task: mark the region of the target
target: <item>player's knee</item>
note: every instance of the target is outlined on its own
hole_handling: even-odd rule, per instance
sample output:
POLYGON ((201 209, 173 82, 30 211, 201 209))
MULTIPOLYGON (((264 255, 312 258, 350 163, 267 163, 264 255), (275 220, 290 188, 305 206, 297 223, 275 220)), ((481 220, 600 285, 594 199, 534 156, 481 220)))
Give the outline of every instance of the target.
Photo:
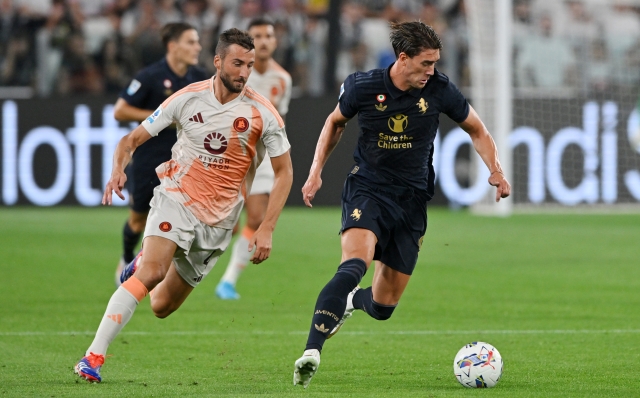
POLYGON ((151 290, 161 282, 165 279, 166 273, 162 264, 155 262, 145 262, 143 257, 143 261, 141 261, 140 267, 135 274, 138 279, 146 286, 148 290, 151 290))
POLYGON ((392 315, 397 305, 385 305, 379 304, 373 301, 371 307, 372 311, 371 315, 374 319, 383 321, 389 319, 392 315))
POLYGON ((176 310, 174 309, 169 306, 164 306, 156 308, 152 305, 152 309, 154 313, 154 314, 157 318, 162 319, 166 318, 176 310))
POLYGON ((163 319, 167 317, 171 314, 177 309, 174 305, 172 301, 168 298, 157 295, 152 295, 150 301, 152 310, 154 314, 157 318, 163 319))
POLYGON ((246 226, 250 228, 250 229, 254 231, 258 229, 264 219, 264 214, 260 212, 249 212, 247 215, 247 222, 246 226))
POLYGON ((128 221, 130 229, 135 233, 141 233, 144 231, 146 224, 146 218, 132 217, 130 217, 128 221))

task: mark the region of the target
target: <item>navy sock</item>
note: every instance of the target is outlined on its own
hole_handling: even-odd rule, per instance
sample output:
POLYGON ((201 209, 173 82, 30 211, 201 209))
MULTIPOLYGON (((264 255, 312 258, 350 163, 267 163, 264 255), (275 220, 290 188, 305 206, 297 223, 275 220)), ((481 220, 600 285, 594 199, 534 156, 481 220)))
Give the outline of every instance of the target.
POLYGON ((380 320, 386 320, 390 318, 397 305, 384 305, 377 303, 373 300, 371 287, 365 289, 361 289, 356 292, 353 298, 353 302, 354 308, 362 310, 375 319, 380 320))
POLYGON ((366 263, 361 259, 357 258, 353 258, 343 262, 339 267, 335 275, 327 284, 320 293, 317 300, 311 325, 307 344, 305 349, 317 349, 321 351, 329 333, 333 329, 344 314, 346 308, 347 296, 359 283, 367 270, 366 263))
POLYGON ((140 239, 141 233, 136 233, 132 231, 127 220, 125 224, 123 231, 123 254, 124 262, 128 264, 135 258, 134 250, 138 243, 140 239))

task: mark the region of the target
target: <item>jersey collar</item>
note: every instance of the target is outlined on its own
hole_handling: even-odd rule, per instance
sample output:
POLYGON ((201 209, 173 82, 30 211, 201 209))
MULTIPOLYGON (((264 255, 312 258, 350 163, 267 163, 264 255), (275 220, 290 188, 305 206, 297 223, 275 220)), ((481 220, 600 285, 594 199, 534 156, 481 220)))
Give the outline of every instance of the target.
POLYGON ((391 68, 395 63, 395 62, 384 70, 384 83, 387 90, 391 97, 395 99, 405 94, 408 94, 416 98, 420 97, 421 91, 413 88, 407 91, 401 90, 394 85, 390 77, 390 72, 391 68))

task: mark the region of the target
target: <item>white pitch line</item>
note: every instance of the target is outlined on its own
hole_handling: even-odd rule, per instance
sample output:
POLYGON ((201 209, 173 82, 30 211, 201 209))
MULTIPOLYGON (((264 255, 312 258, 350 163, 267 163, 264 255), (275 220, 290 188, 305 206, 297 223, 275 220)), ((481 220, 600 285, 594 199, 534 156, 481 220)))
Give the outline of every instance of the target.
MULTIPOLYGON (((619 329, 601 330, 579 329, 557 329, 555 330, 416 330, 384 331, 342 331, 340 335, 350 335, 354 336, 361 335, 467 335, 472 334, 476 335, 480 334, 484 335, 491 334, 512 334, 516 335, 537 334, 566 334, 570 335, 577 334, 640 334, 640 329, 619 329)), ((245 332, 226 330, 207 330, 202 331, 123 331, 119 335, 144 336, 164 335, 162 336, 207 335, 280 335, 284 333, 280 331, 258 330, 249 332, 245 332)), ((21 337, 38 336, 66 336, 85 335, 92 336, 96 331, 18 331, 16 332, 0 332, 0 336, 17 336, 21 337)), ((285 333, 289 335, 306 335, 308 331, 292 331, 285 333)))

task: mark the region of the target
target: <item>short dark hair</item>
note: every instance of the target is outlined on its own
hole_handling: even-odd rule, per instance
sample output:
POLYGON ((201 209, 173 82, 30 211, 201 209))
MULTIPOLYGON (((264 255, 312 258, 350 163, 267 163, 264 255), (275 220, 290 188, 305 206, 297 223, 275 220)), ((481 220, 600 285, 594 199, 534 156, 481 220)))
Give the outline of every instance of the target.
POLYGON ((178 22, 176 23, 170 23, 165 25, 161 30, 161 34, 162 40, 165 50, 168 50, 168 42, 179 40, 183 33, 188 30, 195 29, 192 25, 182 22, 178 22))
POLYGON ((247 28, 248 32, 252 27, 257 26, 263 26, 267 25, 270 26, 275 27, 275 23, 270 19, 265 17, 257 17, 250 21, 250 22, 247 28))
POLYGON ((442 49, 442 42, 431 26, 427 25, 420 21, 406 22, 398 23, 392 22, 390 25, 391 30, 390 37, 391 42, 396 58, 403 52, 411 58, 417 55, 427 49, 442 49))
POLYGON ((252 38, 247 31, 240 30, 236 28, 231 28, 221 33, 219 37, 217 45, 216 44, 215 54, 220 56, 223 59, 226 54, 227 50, 230 45, 236 44, 250 51, 254 49, 254 43, 252 38))

